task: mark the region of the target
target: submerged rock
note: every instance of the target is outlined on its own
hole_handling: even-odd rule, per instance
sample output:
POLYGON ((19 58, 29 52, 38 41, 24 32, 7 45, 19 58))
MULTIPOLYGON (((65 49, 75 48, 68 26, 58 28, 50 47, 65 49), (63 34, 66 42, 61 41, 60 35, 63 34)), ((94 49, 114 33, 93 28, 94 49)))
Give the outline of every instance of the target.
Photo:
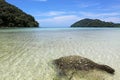
POLYGON ((114 74, 115 70, 112 68, 106 65, 96 64, 98 63, 93 62, 93 61, 86 58, 79 56, 77 56, 73 55, 75 56, 70 56, 62 57, 53 61, 57 68, 64 74, 65 74, 65 71, 68 70, 72 70, 76 71, 81 70, 87 71, 95 69, 97 69, 105 71, 111 74, 114 74))

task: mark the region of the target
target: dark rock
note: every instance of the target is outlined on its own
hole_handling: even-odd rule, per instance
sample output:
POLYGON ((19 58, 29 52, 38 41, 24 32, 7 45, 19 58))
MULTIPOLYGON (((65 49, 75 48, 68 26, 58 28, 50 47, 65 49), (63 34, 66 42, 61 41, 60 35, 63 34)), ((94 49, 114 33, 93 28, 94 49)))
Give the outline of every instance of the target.
POLYGON ((65 74, 65 70, 75 70, 76 71, 81 70, 90 71, 88 70, 99 69, 105 71, 111 74, 114 74, 115 70, 112 68, 106 65, 96 64, 98 63, 93 62, 93 61, 83 57, 79 56, 65 56, 67 57, 62 57, 53 61, 53 62, 60 71, 65 74))

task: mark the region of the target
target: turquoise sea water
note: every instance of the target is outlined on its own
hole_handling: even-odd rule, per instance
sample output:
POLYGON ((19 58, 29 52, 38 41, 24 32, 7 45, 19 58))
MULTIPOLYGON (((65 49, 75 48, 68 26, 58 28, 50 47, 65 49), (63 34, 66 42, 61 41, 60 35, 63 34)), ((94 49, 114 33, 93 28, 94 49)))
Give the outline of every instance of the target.
POLYGON ((115 75, 111 75, 104 72, 95 70, 88 73, 77 73, 73 78, 73 80, 120 80, 120 33, 120 29, 118 28, 18 28, 15 29, 0 29, 0 80, 69 80, 65 77, 59 77, 56 75, 57 73, 52 63, 51 64, 52 60, 56 59, 62 56, 75 55, 79 55, 90 59, 98 63, 108 65, 115 69, 115 75))

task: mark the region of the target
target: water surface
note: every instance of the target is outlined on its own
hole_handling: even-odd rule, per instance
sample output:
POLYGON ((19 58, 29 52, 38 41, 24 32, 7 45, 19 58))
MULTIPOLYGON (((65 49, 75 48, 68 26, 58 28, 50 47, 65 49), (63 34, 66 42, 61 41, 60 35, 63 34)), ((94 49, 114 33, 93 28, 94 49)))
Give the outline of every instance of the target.
POLYGON ((116 71, 114 76, 102 71, 97 71, 95 70, 88 73, 89 72, 82 72, 84 73, 78 72, 73 78, 73 80, 120 80, 120 29, 118 28, 82 28, 68 28, 59 28, 54 28, 50 29, 48 28, 44 29, 44 28, 40 29, 36 28, 29 28, 21 29, 1 29, 0 32, 0 80, 67 80, 67 78, 65 77, 59 77, 56 75, 57 73, 54 66, 51 62, 52 62, 52 60, 56 59, 62 56, 75 55, 79 55, 90 59, 98 63, 108 65, 115 69, 115 71, 116 71))

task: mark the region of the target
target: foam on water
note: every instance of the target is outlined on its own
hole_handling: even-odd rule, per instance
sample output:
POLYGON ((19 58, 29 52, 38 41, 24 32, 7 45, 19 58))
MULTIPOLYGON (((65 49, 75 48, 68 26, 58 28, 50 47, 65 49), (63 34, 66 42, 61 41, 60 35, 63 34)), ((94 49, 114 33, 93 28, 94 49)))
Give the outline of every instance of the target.
POLYGON ((108 65, 115 69, 115 74, 114 76, 102 71, 95 70, 88 72, 79 72, 74 75, 73 80, 120 80, 120 29, 110 29, 98 28, 88 29, 90 28, 82 29, 55 29, 51 30, 47 29, 29 29, 25 28, 27 29, 22 29, 0 30, 0 80, 68 80, 69 74, 68 77, 61 77, 56 75, 57 73, 53 64, 52 65, 52 60, 53 60, 62 56, 75 55, 79 55, 90 59, 98 63, 108 65))

